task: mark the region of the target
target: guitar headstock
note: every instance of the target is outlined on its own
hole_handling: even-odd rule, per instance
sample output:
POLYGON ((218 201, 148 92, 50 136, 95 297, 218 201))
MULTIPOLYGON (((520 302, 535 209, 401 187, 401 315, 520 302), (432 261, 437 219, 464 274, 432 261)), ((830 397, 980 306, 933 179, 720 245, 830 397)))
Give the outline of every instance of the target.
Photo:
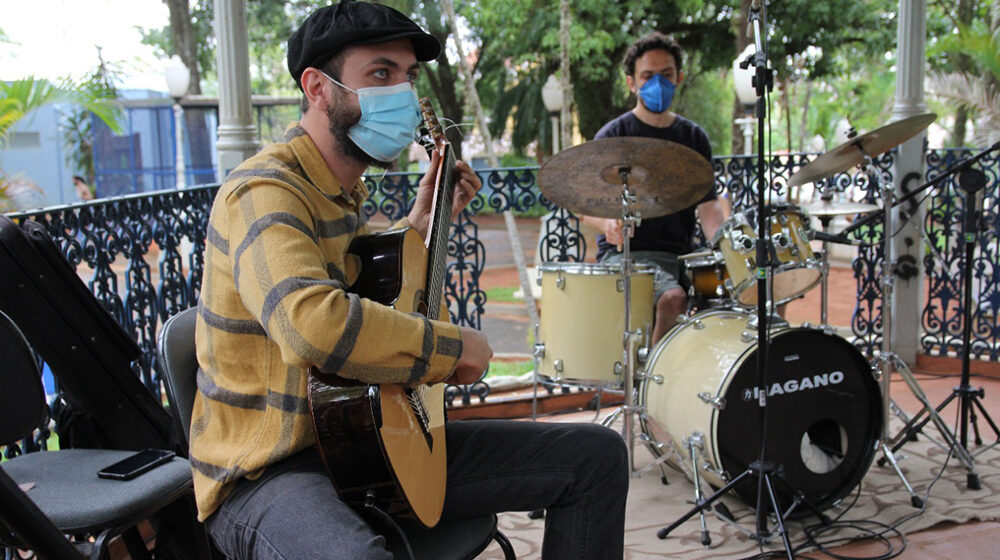
POLYGON ((421 139, 421 142, 428 151, 443 146, 447 141, 432 104, 429 98, 422 98, 419 103, 425 126, 422 130, 426 137, 421 139))

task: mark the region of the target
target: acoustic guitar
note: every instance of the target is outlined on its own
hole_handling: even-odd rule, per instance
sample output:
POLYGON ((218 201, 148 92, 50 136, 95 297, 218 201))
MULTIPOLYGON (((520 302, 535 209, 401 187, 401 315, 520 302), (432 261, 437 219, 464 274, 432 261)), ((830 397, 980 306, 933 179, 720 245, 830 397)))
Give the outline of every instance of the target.
MULTIPOLYGON (((330 477, 342 500, 351 505, 376 505, 390 514, 414 517, 425 526, 432 527, 438 522, 443 507, 446 479, 444 383, 411 387, 398 384, 372 385, 326 373, 311 368, 308 397, 317 446, 330 477)), ((455 158, 428 99, 420 101, 426 127, 422 142, 429 152, 436 150, 440 152, 430 219, 426 240, 410 227, 356 238, 348 249, 362 261, 360 276, 348 291, 407 313, 418 312, 430 319, 438 319, 443 295, 448 237, 455 184, 455 158)))

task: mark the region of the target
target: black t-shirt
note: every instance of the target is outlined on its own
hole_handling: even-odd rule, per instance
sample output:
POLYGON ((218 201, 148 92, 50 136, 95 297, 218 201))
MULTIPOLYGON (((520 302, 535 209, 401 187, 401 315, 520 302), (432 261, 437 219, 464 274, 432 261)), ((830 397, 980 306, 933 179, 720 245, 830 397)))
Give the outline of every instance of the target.
MULTIPOLYGON (((692 251, 691 239, 694 233, 696 218, 695 210, 698 204, 718 198, 713 188, 699 203, 673 214, 649 219, 643 218, 630 243, 631 250, 650 250, 681 254, 692 251)), ((660 128, 648 125, 635 116, 632 111, 628 111, 603 126, 595 135, 595 139, 615 137, 632 136, 658 138, 678 143, 694 150, 703 155, 711 164, 712 156, 708 135, 699 125, 679 115, 670 126, 660 128)), ((598 249, 598 261, 608 250, 615 250, 614 246, 606 242, 604 235, 597 235, 598 249)))

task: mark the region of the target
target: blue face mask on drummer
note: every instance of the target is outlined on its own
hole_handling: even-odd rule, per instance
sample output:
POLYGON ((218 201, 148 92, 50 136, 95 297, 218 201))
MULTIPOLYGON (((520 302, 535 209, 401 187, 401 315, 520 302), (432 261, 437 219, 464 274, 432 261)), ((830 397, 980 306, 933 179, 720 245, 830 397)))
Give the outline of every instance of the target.
POLYGON ((348 130, 348 137, 362 150, 374 159, 384 162, 392 162, 415 140, 417 126, 423 121, 416 94, 410 82, 403 82, 394 86, 368 87, 355 90, 345 85, 321 71, 321 73, 335 84, 355 93, 358 97, 361 114, 360 120, 348 130))
POLYGON ((645 82, 639 91, 639 95, 645 107, 652 112, 656 113, 660 113, 666 110, 671 104, 675 91, 675 85, 660 74, 655 74, 645 82))

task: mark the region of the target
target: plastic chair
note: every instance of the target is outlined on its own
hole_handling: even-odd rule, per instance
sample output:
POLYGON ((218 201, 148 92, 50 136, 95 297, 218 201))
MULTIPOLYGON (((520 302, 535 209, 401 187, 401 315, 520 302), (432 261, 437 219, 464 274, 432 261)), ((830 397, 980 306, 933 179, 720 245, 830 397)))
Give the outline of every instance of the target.
MULTIPOLYGON (((479 555, 494 539, 502 549, 507 560, 514 560, 515 556, 510 542, 497 527, 497 516, 485 515, 480 517, 442 522, 430 530, 405 520, 398 521, 407 542, 398 538, 390 531, 385 532, 389 549, 398 560, 410 558, 405 546, 408 541, 414 560, 470 560, 479 555)), ((195 348, 195 328, 197 309, 192 307, 169 318, 162 327, 157 340, 158 363, 167 386, 172 410, 177 417, 187 439, 195 393, 198 366, 195 348)))
MULTIPOLYGON (((97 449, 68 449, 20 454, 0 464, 0 546, 33 550, 45 558, 106 558, 108 543, 120 534, 132 558, 150 558, 145 545, 136 525, 181 501, 193 495, 190 467, 186 460, 178 458, 127 481, 101 479, 96 475, 100 469, 131 455, 132 451, 97 449)), ((40 372, 30 346, 18 327, 6 314, 0 312, 0 428, 0 445, 7 445, 9 451, 49 421, 40 372)))

